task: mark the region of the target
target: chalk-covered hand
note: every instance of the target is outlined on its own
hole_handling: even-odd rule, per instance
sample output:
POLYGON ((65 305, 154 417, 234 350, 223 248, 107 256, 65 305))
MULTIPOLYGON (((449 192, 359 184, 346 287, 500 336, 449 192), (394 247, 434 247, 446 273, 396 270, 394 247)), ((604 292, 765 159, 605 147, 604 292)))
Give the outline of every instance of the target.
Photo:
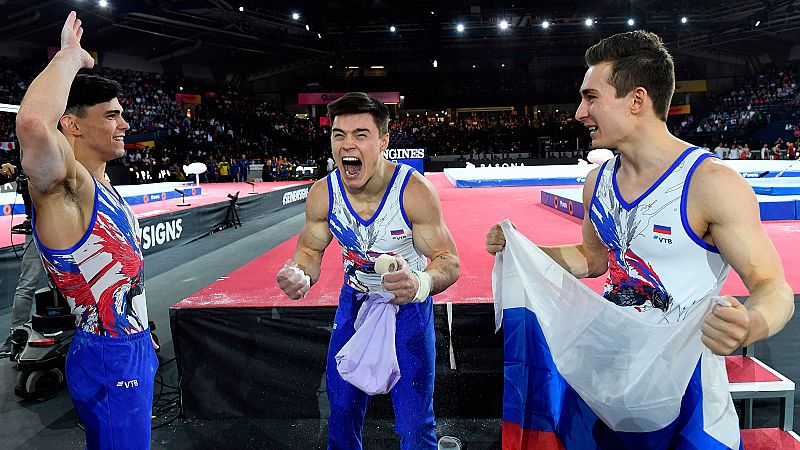
POLYGON ((303 270, 298 267, 298 263, 292 259, 289 259, 278 273, 276 278, 279 286, 284 293, 291 299, 296 300, 304 297, 309 290, 311 285, 309 276, 305 274, 303 270))

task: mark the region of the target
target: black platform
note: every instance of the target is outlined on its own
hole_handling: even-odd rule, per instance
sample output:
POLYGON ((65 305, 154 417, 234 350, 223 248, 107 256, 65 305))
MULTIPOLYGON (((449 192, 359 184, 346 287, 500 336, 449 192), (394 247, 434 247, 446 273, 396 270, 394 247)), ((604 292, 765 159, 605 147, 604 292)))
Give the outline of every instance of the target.
MULTIPOLYGON (((328 407, 324 381, 326 356, 335 307, 282 308, 172 308, 170 312, 182 396, 182 410, 187 418, 226 418, 313 419, 328 418, 328 407)), ((501 333, 494 334, 494 314, 491 304, 454 304, 452 328, 448 327, 446 305, 434 305, 434 322, 437 349, 434 406, 436 416, 468 419, 497 418, 501 416, 503 384, 503 345, 501 333), (451 328, 455 369, 450 367, 451 328)), ((367 413, 369 418, 393 418, 389 395, 374 396, 367 413)))

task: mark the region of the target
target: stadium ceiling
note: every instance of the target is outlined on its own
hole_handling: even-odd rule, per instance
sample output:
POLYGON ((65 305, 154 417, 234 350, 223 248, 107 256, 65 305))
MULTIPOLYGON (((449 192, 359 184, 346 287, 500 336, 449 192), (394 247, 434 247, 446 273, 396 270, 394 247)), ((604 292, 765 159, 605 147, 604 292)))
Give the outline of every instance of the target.
POLYGON ((59 29, 68 11, 75 8, 86 25, 85 46, 91 50, 131 55, 148 60, 224 67, 228 71, 241 72, 300 66, 312 63, 355 65, 381 61, 399 65, 452 58, 487 59, 505 57, 527 60, 581 55, 587 46, 612 33, 641 28, 659 33, 672 51, 733 58, 752 58, 768 51, 787 50, 800 41, 800 0, 699 1, 621 0, 566 1, 542 0, 538 2, 461 0, 420 1, 346 0, 254 1, 213 0, 201 1, 160 0, 108 0, 108 7, 98 6, 98 0, 0 0, 0 41, 27 41, 43 47, 56 45, 59 29))

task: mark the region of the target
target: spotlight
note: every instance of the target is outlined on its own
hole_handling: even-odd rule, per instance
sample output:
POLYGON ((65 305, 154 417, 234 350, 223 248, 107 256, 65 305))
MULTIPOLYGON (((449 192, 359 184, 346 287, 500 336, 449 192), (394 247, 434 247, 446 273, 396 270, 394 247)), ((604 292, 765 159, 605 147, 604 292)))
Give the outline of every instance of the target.
POLYGON ((98 2, 98 6, 103 7, 103 8, 108 7, 108 1, 106 0, 99 0, 98 2))
POLYGON ((629 18, 627 21, 628 26, 634 26, 635 24, 635 20, 633 18, 629 18))
POLYGON ((761 20, 757 20, 754 25, 756 27, 757 27, 761 24, 761 20))
POLYGON ((317 34, 319 39, 322 39, 321 33, 319 33, 317 34))
POLYGON ((437 68, 438 66, 438 62, 437 60, 433 60, 433 63, 432 64, 434 68, 437 68))
POLYGON ((310 31, 310 27, 307 23, 305 26, 305 27, 307 31, 310 31))
POLYGON ((593 25, 594 20, 590 18, 586 18, 584 22, 585 26, 590 27, 593 25))
POLYGON ((292 19, 297 20, 300 18, 300 14, 296 12, 293 12, 292 15, 292 19))
POLYGON ((501 67, 505 68, 505 66, 506 66, 504 62, 503 64, 502 62, 501 67))
POLYGON ((501 30, 505 30, 509 28, 509 24, 507 20, 503 20, 499 23, 499 27, 501 30))
POLYGON ((473 64, 472 67, 474 70, 476 67, 476 65, 473 64))
POLYGON ((396 32, 396 28, 393 24, 391 27, 390 25, 389 31, 393 33, 396 32))
POLYGON ((682 17, 680 21, 681 21, 682 24, 686 24, 688 22, 688 18, 684 16, 685 17, 682 17))
POLYGON ((240 12, 243 12, 244 11, 244 7, 242 6, 240 6, 239 9, 240 12))
POLYGON ((545 29, 549 28, 550 24, 550 22, 546 20, 544 20, 541 24, 542 28, 545 29))
POLYGON ((183 86, 179 86, 179 90, 182 91, 183 91, 184 87, 183 89, 183 86))
POLYGON ((464 32, 465 28, 465 26, 463 24, 459 23, 456 28, 458 32, 464 32))

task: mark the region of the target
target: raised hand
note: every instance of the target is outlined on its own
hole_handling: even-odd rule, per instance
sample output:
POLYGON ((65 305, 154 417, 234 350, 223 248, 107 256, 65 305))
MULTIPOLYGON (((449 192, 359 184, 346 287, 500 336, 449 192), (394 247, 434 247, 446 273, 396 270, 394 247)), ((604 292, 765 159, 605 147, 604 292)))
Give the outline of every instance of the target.
POLYGON ((81 19, 77 19, 77 15, 75 11, 71 11, 66 20, 61 32, 61 50, 69 48, 74 49, 81 60, 81 67, 89 69, 94 66, 94 59, 88 52, 81 47, 80 42, 83 32, 81 19))

